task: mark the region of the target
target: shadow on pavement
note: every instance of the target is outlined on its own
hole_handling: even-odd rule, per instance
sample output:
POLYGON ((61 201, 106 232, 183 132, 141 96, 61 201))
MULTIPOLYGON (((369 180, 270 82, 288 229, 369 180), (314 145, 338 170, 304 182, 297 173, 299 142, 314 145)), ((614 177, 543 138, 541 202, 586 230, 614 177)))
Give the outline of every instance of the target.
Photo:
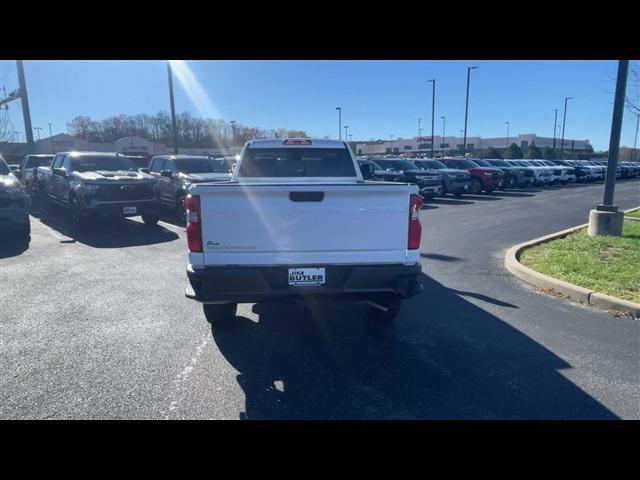
POLYGON ((494 192, 490 195, 492 195, 500 197, 532 197, 536 195, 532 194, 518 192, 508 191, 501 191, 499 192, 494 192))
POLYGON ((485 193, 481 195, 477 195, 465 194, 463 198, 466 200, 494 201, 503 199, 498 195, 500 194, 496 194, 498 196, 493 196, 494 194, 487 194, 485 193))
POLYGON ((465 259, 457 257, 439 254, 431 253, 420 253, 420 257, 434 260, 448 262, 455 262, 464 261, 465 259))
POLYGON ((79 242, 95 248, 117 248, 146 245, 169 242, 179 238, 176 233, 159 225, 151 227, 141 222, 128 219, 88 219, 81 227, 73 227, 67 219, 64 212, 60 209, 40 209, 36 207, 31 209, 31 215, 38 218, 45 225, 72 239, 72 241, 62 239, 63 243, 79 242))
POLYGON ((443 205, 466 205, 473 204, 476 202, 453 198, 448 198, 439 197, 432 200, 431 203, 438 205, 442 204, 443 205))
POLYGON ((290 303, 258 304, 259 322, 239 316, 223 327, 212 326, 213 338, 220 351, 239 373, 237 380, 245 394, 246 407, 239 418, 248 419, 569 419, 617 418, 614 414, 562 375, 560 370, 572 367, 541 345, 495 316, 467 301, 454 291, 423 275, 424 293, 404 303, 399 316, 391 323, 373 322, 365 316, 367 306, 362 303, 339 303, 311 308, 310 314, 302 315, 290 303))

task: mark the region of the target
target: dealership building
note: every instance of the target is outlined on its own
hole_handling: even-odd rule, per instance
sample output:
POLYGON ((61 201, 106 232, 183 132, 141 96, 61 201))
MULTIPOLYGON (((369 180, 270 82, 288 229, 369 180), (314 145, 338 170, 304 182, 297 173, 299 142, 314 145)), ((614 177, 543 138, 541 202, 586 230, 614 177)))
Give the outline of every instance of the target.
MULTIPOLYGON (((410 139, 392 139, 363 142, 351 142, 351 146, 355 154, 364 156, 389 154, 420 155, 431 153, 431 136, 427 137, 418 137, 410 139)), ((467 137, 467 151, 472 152, 476 150, 488 148, 495 148, 499 150, 504 150, 514 142, 524 150, 533 143, 540 148, 553 147, 554 141, 553 137, 541 137, 534 134, 523 134, 511 137, 484 138, 477 136, 467 137)), ((459 136, 434 136, 434 155, 439 156, 460 152, 463 148, 463 138, 459 136)), ((587 152, 590 147, 589 140, 564 139, 564 148, 567 152, 580 153, 587 152)), ((560 138, 555 138, 556 149, 560 148, 560 138)))

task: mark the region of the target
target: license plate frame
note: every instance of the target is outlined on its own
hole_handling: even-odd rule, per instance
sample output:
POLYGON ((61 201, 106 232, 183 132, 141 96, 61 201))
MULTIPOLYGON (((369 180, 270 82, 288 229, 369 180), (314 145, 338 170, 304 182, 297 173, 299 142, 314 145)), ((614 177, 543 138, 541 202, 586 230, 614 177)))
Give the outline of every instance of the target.
POLYGON ((127 207, 123 207, 123 210, 122 208, 123 215, 133 215, 137 214, 137 207, 133 206, 129 206, 127 207))

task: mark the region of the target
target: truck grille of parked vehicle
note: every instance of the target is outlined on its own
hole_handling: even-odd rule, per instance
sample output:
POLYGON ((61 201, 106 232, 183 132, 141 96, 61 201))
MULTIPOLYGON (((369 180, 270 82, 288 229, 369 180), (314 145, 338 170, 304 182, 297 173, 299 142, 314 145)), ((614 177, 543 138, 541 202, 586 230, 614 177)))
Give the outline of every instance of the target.
POLYGON ((155 194, 152 184, 140 184, 136 185, 130 184, 121 184, 119 185, 100 185, 97 190, 96 197, 102 201, 118 201, 141 200, 153 199, 155 194))

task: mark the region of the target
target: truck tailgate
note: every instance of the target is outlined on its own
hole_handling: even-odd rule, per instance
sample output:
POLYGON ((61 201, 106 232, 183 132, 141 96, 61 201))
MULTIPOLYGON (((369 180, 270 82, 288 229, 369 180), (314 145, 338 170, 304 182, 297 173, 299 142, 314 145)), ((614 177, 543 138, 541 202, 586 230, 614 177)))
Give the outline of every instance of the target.
POLYGON ((404 184, 304 184, 278 185, 238 183, 234 184, 200 185, 192 191, 200 196, 204 265, 300 265, 405 263, 407 259, 409 193, 417 193, 416 187, 404 184))

